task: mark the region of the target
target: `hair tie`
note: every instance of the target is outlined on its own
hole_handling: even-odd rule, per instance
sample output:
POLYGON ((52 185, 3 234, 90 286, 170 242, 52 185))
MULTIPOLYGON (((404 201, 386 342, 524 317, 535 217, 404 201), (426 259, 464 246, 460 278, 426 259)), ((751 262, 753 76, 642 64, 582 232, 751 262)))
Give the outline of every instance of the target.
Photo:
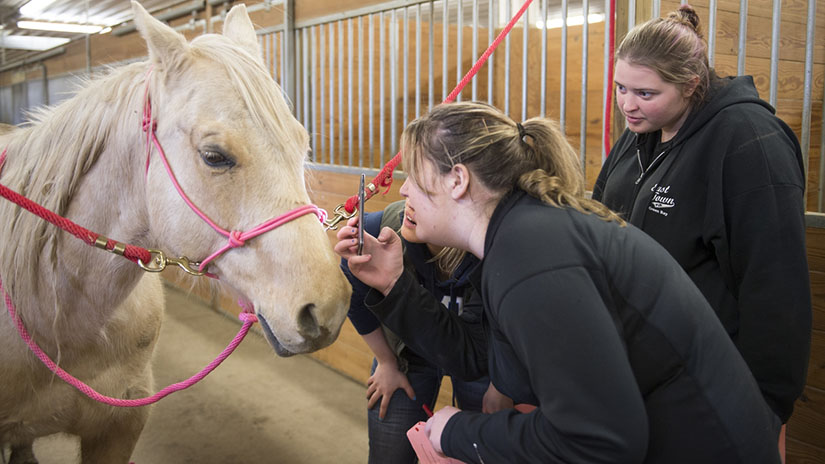
POLYGON ((516 126, 518 130, 520 139, 524 142, 526 143, 526 138, 528 135, 525 129, 522 124, 517 122, 516 126))

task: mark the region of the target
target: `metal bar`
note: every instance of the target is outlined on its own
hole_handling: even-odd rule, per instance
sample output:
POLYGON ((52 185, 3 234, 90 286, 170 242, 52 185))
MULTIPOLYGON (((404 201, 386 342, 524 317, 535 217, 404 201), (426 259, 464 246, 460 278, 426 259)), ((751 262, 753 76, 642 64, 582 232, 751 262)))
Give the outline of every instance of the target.
POLYGON ((434 1, 429 2, 430 7, 429 11, 430 13, 429 28, 428 61, 428 108, 432 109, 435 103, 434 92, 435 94, 434 79, 434 28, 435 24, 434 15, 435 14, 434 7, 434 1))
MULTIPOLYGON (((473 24, 472 39, 472 50, 471 59, 473 60, 478 57, 478 29, 479 25, 478 8, 479 10, 478 0, 473 0, 472 7, 473 24)), ((477 102, 478 98, 477 96, 478 92, 477 86, 478 80, 475 75, 472 80, 472 100, 477 102)))
MULTIPOLYGON (((804 85, 802 122, 801 137, 801 147, 806 183, 806 194, 807 192, 807 182, 809 170, 809 161, 812 103, 811 99, 812 89, 813 48, 815 37, 815 29, 814 29, 816 9, 814 0, 808 0, 808 10, 806 34, 804 85)), ((807 193, 804 197, 806 207, 807 205, 807 193)))
MULTIPOLYGON (((488 77, 488 81, 487 100, 488 104, 493 105, 494 61, 494 53, 488 59, 487 65, 488 77)), ((492 43, 494 39, 495 15, 494 4, 494 0, 488 0, 488 44, 492 43)))
POLYGON ((548 9, 548 0, 542 0, 541 5, 541 22, 542 27, 541 36, 541 57, 540 74, 541 78, 540 87, 540 116, 545 118, 547 97, 547 51, 548 9))
POLYGON ((285 29, 281 38, 282 51, 281 60, 282 85, 284 86, 287 97, 290 102, 295 102, 297 97, 296 43, 297 39, 294 23, 295 11, 294 0, 286 0, 284 3, 284 11, 283 18, 285 29))
POLYGON ((772 35, 771 41, 770 76, 770 97, 769 102, 772 106, 776 107, 776 102, 778 86, 778 71, 779 49, 779 39, 781 15, 781 0, 773 0, 772 35))
POLYGON ((347 53, 348 69, 347 75, 348 75, 347 123, 348 129, 348 167, 353 165, 354 146, 353 131, 353 81, 354 69, 353 71, 354 62, 353 25, 354 19, 348 19, 347 37, 348 49, 347 53))
POLYGON ((334 119, 335 111, 335 87, 334 83, 335 79, 334 73, 335 65, 335 35, 333 29, 333 23, 328 23, 328 32, 329 48, 328 53, 329 67, 328 71, 329 101, 329 162, 331 164, 335 164, 335 156, 336 152, 335 139, 335 123, 334 119))
POLYGON ((319 57, 320 79, 319 83, 320 91, 320 111, 319 115, 320 137, 320 141, 321 149, 318 158, 320 162, 325 162, 327 150, 326 149, 326 110, 326 41, 325 28, 322 24, 319 28, 319 42, 320 48, 319 57))
POLYGON ((745 75, 746 46, 747 42, 747 28, 748 6, 748 0, 740 0, 739 27, 738 49, 737 62, 737 75, 745 75))
POLYGON ((628 31, 632 30, 635 26, 636 20, 636 0, 628 0, 628 25, 627 27, 628 31))
MULTIPOLYGON (((504 113, 509 116, 510 112, 510 63, 511 59, 510 54, 510 33, 505 38, 505 48, 504 81, 504 113)), ((504 0, 505 4, 505 17, 508 18, 512 17, 511 8, 511 0, 504 0)))
POLYGON ((611 90, 611 84, 608 80, 610 62, 609 29, 610 20, 613 16, 613 12, 611 9, 611 0, 605 0, 604 6, 605 16, 605 22, 604 31, 605 35, 604 46, 603 75, 602 115, 603 119, 601 135, 601 164, 603 165, 608 156, 605 138, 609 129, 606 125, 604 119, 607 112, 607 104, 608 94, 611 90))
MULTIPOLYGON (((566 104, 567 72, 567 57, 568 27, 567 23, 568 15, 568 0, 561 0, 562 26, 561 49, 560 80, 560 108, 559 123, 562 134, 566 134, 566 104)), ((635 0, 629 0, 630 3, 635 0)))
POLYGON ((390 34, 389 41, 389 63, 390 85, 390 112, 388 120, 390 132, 389 149, 393 154, 397 138, 397 122, 398 78, 398 56, 399 52, 398 41, 398 25, 397 10, 392 10, 390 16, 391 17, 390 24, 388 29, 390 34))
POLYGON ((385 151, 385 75, 384 69, 385 67, 385 46, 386 24, 384 17, 384 13, 380 11, 379 16, 379 104, 379 158, 378 156, 379 165, 383 166, 384 162, 383 160, 385 151))
POLYGON ((313 99, 309 92, 310 71, 309 62, 309 46, 308 42, 309 32, 309 28, 306 28, 301 31, 302 37, 301 43, 302 61, 302 72, 303 90, 302 94, 303 112, 303 120, 305 128, 310 131, 309 119, 310 117, 309 102, 313 99))
POLYGON ((587 86, 588 64, 589 23, 587 20, 589 13, 589 0, 582 0, 582 13, 584 20, 582 26, 582 77, 580 127, 580 155, 582 171, 584 174, 586 171, 586 156, 587 102, 587 86))
POLYGON ((363 49, 363 24, 362 17, 357 17, 358 41, 358 78, 357 82, 358 104, 358 145, 359 167, 363 167, 363 154, 364 150, 363 135, 363 125, 361 122, 364 120, 363 115, 363 49))
POLYGON ((709 0, 709 18, 707 42, 708 44, 708 54, 709 66, 713 68, 715 57, 716 35, 717 9, 717 0, 709 0))
POLYGON ((344 164, 344 131, 343 102, 344 92, 343 83, 345 78, 343 65, 344 49, 343 23, 340 20, 337 24, 338 38, 338 60, 338 73, 337 77, 338 83, 338 137, 339 141, 338 146, 339 154, 338 159, 340 164, 344 164))
POLYGON ((449 21, 448 0, 442 0, 442 77, 442 94, 441 98, 442 100, 448 96, 448 52, 449 36, 448 23, 449 21))
MULTIPOLYGON (((457 35, 456 56, 456 84, 458 85, 463 77, 462 66, 463 36, 463 0, 457 0, 457 26, 456 31, 457 35)), ((456 101, 461 102, 463 91, 457 95, 456 101)))
POLYGON ((416 47, 415 51, 416 55, 415 62, 415 116, 416 118, 420 117, 421 97, 421 18, 421 6, 420 4, 416 6, 416 47))
POLYGON ((304 61, 303 56, 304 44, 302 35, 302 31, 295 31, 295 51, 296 61, 294 65, 295 73, 295 83, 296 97, 294 103, 296 115, 296 119, 299 121, 303 121, 304 117, 304 112, 303 103, 306 99, 303 91, 304 79, 304 61))
POLYGON ((296 27, 300 28, 357 17, 362 16, 366 16, 389 11, 394 9, 398 9, 416 5, 422 3, 428 2, 430 0, 391 0, 360 8, 346 10, 346 11, 318 17, 302 21, 296 22, 296 27))
POLYGON ((374 94, 374 22, 373 15, 369 15, 369 21, 368 44, 368 58, 369 62, 368 67, 368 125, 369 163, 369 167, 373 167, 374 143, 374 94))
MULTIPOLYGON (((312 138, 312 162, 318 162, 318 132, 316 124, 316 119, 320 116, 316 111, 316 102, 323 99, 316 98, 318 85, 314 73, 311 76, 311 108, 312 112, 310 118, 311 126, 307 126, 312 138)), ((314 70, 318 69, 318 56, 316 52, 318 48, 315 30, 311 30, 311 47, 310 51, 311 59, 311 69, 314 70)))
MULTIPOLYGON (((402 77, 402 129, 407 126, 409 111, 408 113, 409 103, 408 83, 409 71, 409 18, 408 11, 405 7, 403 11, 403 27, 402 48, 403 54, 402 77)), ((395 136, 392 140, 396 140, 395 136)))
POLYGON ((522 103, 521 120, 523 121, 527 119, 527 111, 528 71, 529 27, 529 7, 525 12, 523 18, 523 23, 524 25, 522 47, 523 47, 522 54, 523 55, 522 62, 522 98, 521 105, 522 103))
MULTIPOLYGON (((652 18, 656 18, 660 17, 660 6, 661 0, 653 0, 652 9, 652 18)), ((586 21, 587 15, 585 15, 585 23, 586 21)))

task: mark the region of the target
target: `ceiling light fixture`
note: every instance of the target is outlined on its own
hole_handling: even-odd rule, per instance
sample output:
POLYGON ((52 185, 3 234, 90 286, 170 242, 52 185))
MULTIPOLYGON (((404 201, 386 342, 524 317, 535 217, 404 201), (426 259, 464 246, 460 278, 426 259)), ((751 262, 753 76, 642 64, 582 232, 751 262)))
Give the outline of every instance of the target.
POLYGON ((42 30, 49 31, 60 32, 77 33, 92 34, 100 32, 103 28, 102 26, 64 23, 59 23, 35 21, 17 21, 17 27, 24 29, 42 30))
POLYGON ((36 36, 11 35, 0 36, 0 48, 4 48, 41 51, 50 49, 67 43, 71 40, 67 38, 36 36))

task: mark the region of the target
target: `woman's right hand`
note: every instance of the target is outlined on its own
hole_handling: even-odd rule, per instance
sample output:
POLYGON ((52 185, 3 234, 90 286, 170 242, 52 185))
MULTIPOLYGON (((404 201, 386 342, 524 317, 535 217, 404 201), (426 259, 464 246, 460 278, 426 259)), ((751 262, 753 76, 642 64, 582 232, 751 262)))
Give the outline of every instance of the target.
POLYGON ((357 255, 357 217, 353 217, 347 221, 347 226, 340 229, 337 234, 339 242, 335 244, 334 251, 340 256, 348 261, 349 268, 353 275, 365 284, 379 291, 385 296, 389 293, 403 272, 403 252, 399 236, 389 227, 383 228, 377 238, 365 233, 364 240, 363 255, 357 255))
POLYGON ((403 389, 411 400, 415 400, 415 393, 405 374, 398 369, 397 365, 393 365, 385 363, 378 363, 374 372, 367 382, 367 389, 368 409, 372 409, 380 399, 380 403, 379 418, 383 420, 385 416, 394 392, 398 389, 403 389))

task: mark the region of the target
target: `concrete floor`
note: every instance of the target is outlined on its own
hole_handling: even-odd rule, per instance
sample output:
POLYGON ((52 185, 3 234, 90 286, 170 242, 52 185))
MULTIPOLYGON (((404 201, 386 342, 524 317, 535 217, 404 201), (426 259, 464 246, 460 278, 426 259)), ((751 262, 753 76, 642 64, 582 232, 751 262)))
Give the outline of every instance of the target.
MULTIPOLYGON (((155 406, 132 457, 135 464, 233 463, 324 464, 366 463, 368 453, 365 399, 365 388, 307 356, 279 358, 260 335, 250 332, 246 339, 226 361, 200 383, 163 399, 155 406)), ((189 377, 211 361, 235 335, 240 324, 170 287, 167 291, 167 312, 156 351, 154 367, 157 389, 189 377)), ((79 441, 69 436, 51 436, 35 442, 35 453, 41 464, 78 463, 79 441)))

